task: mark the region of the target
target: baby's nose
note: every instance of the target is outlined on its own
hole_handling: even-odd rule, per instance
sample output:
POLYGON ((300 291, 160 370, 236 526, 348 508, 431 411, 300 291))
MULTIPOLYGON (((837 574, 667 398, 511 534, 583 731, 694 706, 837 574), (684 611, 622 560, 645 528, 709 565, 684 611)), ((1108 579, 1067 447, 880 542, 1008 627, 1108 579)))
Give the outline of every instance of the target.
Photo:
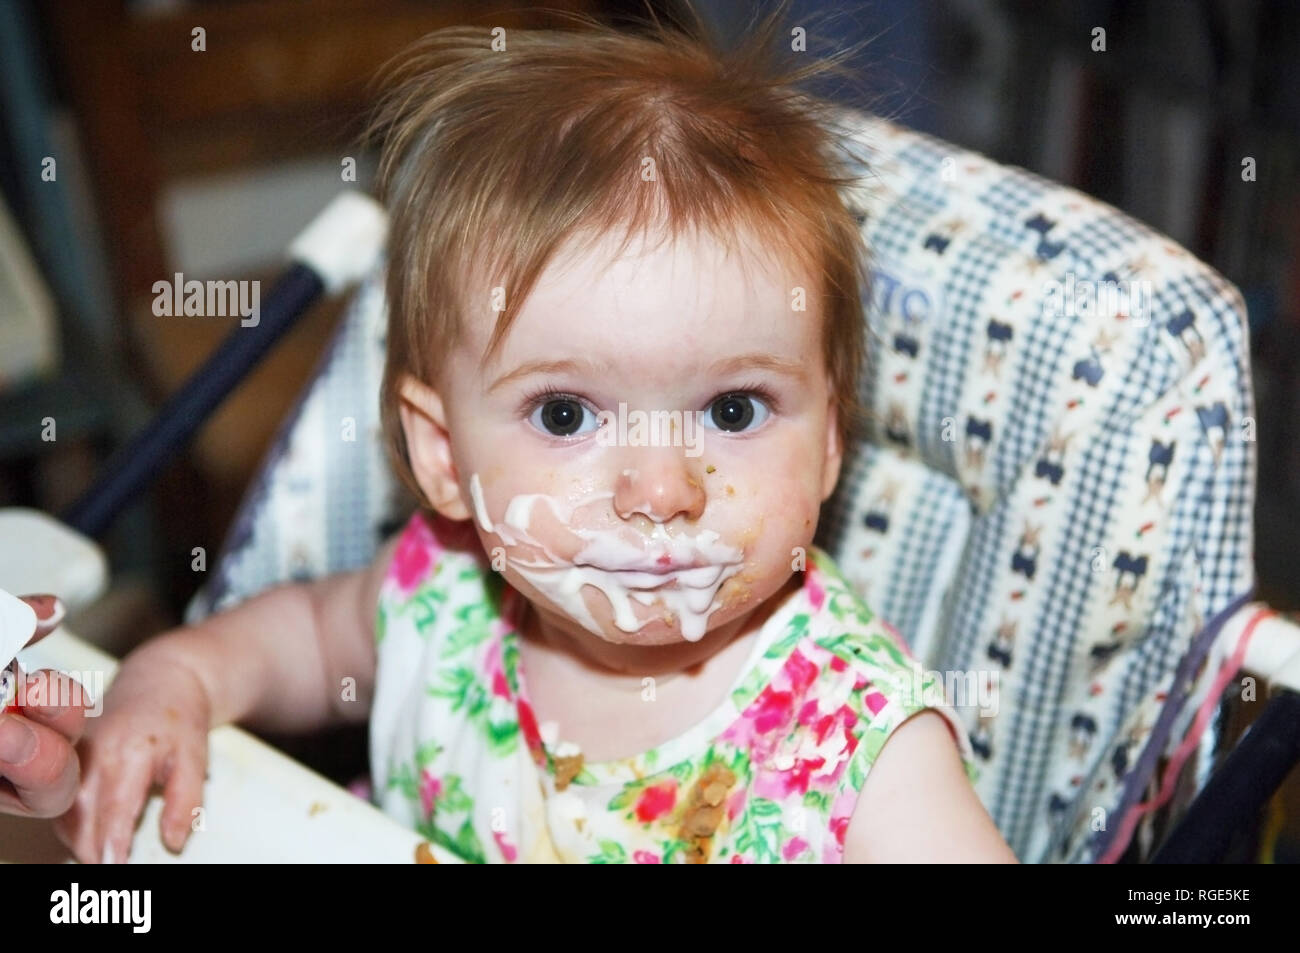
POLYGON ((613 503, 619 516, 625 520, 639 513, 656 523, 667 523, 679 516, 692 521, 700 519, 706 504, 706 496, 702 479, 691 459, 684 454, 681 448, 661 447, 657 448, 641 448, 628 452, 624 458, 625 465, 617 478, 613 503))

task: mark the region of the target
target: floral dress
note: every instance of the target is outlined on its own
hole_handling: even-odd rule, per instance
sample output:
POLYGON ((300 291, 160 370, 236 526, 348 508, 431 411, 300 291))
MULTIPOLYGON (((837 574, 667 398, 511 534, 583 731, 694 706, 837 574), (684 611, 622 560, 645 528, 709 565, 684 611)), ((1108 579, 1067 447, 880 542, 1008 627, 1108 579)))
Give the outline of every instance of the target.
POLYGON ((387 813, 468 862, 688 863, 842 862, 846 829, 868 773, 889 735, 912 714, 932 707, 947 719, 971 782, 978 777, 970 744, 936 673, 920 671, 891 625, 873 615, 823 551, 811 547, 800 587, 766 621, 740 674, 718 708, 681 735, 638 756, 600 764, 584 762, 580 752, 537 723, 528 696, 513 619, 522 619, 523 597, 492 569, 471 524, 417 513, 404 529, 381 591, 377 621, 377 678, 370 730, 373 795, 387 813))

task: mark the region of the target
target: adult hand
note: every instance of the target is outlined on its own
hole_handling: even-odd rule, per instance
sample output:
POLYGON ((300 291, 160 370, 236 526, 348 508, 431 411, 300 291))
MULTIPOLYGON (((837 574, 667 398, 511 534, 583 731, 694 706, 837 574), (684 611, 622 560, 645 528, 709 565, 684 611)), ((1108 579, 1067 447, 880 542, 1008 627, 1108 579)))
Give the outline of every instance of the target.
MULTIPOLYGON (((71 677, 48 669, 27 674, 15 663, 5 676, 13 679, 16 706, 0 716, 0 813, 42 818, 57 817, 69 809, 74 799, 81 775, 75 745, 85 728, 85 695, 71 677), (60 701, 76 700, 67 707, 60 706, 60 701)), ((66 613, 62 602, 53 596, 30 596, 19 599, 35 613, 35 624, 26 644, 33 644, 56 630, 66 613)), ((25 617, 31 625, 29 614, 5 613, 0 625, 15 625, 14 616, 25 617)))

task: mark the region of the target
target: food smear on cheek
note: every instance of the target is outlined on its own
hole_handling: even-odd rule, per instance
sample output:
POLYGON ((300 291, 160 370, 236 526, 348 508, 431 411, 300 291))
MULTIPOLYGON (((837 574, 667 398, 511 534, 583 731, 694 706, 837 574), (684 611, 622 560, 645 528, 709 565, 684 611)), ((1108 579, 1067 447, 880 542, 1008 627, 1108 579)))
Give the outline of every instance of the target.
POLYGON ((573 511, 594 502, 614 497, 612 492, 594 493, 570 505, 546 494, 519 494, 508 503, 503 521, 494 525, 487 512, 477 472, 471 475, 470 488, 477 520, 485 532, 497 534, 507 546, 529 545, 545 553, 549 562, 530 562, 507 555, 507 563, 577 622, 596 635, 604 634, 580 595, 584 586, 591 585, 603 594, 611 606, 616 627, 625 632, 636 632, 662 614, 638 620, 632 602, 647 606, 658 600, 677 617, 684 638, 693 642, 703 638, 710 613, 722 606, 714 600, 722 583, 742 569, 743 551, 721 542, 718 532, 706 530, 688 538, 670 536, 658 522, 649 536, 632 533, 638 541, 627 538, 627 529, 588 529, 571 526, 573 511), (549 507, 557 520, 585 544, 572 559, 559 556, 529 532, 534 508, 540 502, 549 507))

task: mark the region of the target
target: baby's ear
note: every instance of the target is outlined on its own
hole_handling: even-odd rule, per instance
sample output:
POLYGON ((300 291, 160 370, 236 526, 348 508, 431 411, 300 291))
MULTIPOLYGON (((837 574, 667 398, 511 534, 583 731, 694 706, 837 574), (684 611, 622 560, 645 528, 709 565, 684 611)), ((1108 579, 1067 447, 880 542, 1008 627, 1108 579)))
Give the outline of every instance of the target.
POLYGON ((823 502, 833 494, 841 471, 844 449, 838 422, 839 415, 836 401, 833 397, 829 400, 827 418, 826 450, 822 496, 823 502))
POLYGON ((452 457, 450 436, 447 426, 445 409, 439 393, 433 388, 409 375, 404 375, 399 390, 399 413, 411 470, 426 500, 437 512, 451 520, 468 520, 471 514, 460 489, 459 476, 452 457))

